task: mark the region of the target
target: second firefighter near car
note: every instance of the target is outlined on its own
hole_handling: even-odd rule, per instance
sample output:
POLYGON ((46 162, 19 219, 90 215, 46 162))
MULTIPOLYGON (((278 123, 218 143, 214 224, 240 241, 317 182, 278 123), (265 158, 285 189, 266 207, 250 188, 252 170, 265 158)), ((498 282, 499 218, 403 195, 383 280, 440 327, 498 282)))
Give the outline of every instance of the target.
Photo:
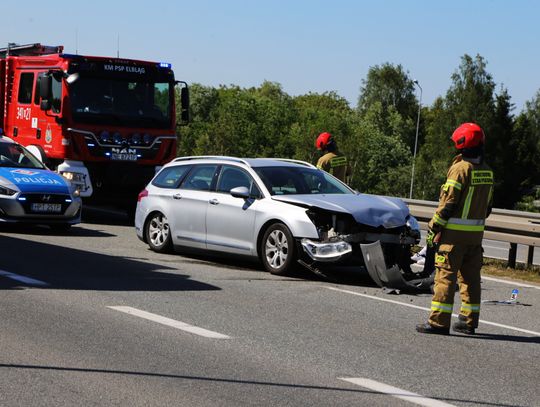
POLYGON ((419 224, 400 199, 358 193, 331 175, 306 162, 282 159, 245 159, 230 157, 199 156, 178 158, 165 166, 139 195, 135 219, 135 226, 138 237, 149 245, 152 250, 162 252, 184 247, 258 257, 267 271, 276 274, 285 274, 300 261, 309 268, 331 263, 363 264, 360 244, 381 241, 387 265, 398 264, 405 274, 412 274, 410 266, 411 248, 420 240, 419 224))

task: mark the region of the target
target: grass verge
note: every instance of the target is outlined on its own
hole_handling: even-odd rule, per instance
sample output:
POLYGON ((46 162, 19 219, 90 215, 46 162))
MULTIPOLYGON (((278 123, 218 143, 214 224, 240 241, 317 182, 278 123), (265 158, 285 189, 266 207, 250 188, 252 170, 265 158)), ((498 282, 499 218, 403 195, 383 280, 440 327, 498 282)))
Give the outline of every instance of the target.
POLYGON ((540 266, 534 266, 527 268, 525 264, 519 263, 517 264, 515 269, 509 268, 506 266, 507 262, 503 260, 484 258, 484 263, 482 269, 482 274, 500 278, 505 278, 515 280, 520 280, 540 284, 540 266))

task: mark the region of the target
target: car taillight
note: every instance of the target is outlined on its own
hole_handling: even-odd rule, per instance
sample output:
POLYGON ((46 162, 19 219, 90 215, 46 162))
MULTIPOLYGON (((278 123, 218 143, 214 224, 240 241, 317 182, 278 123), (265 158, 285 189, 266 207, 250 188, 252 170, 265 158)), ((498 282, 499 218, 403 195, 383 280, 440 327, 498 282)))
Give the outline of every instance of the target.
POLYGON ((148 191, 145 189, 143 189, 138 195, 137 203, 138 201, 139 203, 142 199, 143 198, 148 196, 148 191))

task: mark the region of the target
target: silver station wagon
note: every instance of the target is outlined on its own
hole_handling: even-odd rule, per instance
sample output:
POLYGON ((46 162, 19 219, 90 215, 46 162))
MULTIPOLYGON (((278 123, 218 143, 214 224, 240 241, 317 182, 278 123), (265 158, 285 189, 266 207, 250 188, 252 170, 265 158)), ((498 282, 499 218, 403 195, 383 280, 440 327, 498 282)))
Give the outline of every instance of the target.
POLYGON ((258 158, 252 159, 214 156, 179 157, 163 167, 139 195, 135 218, 136 233, 153 251, 164 252, 183 247, 258 257, 268 272, 282 275, 299 263, 313 270, 327 263, 342 263, 363 265, 362 243, 380 242, 387 264, 397 264, 405 273, 410 273, 411 247, 419 241, 420 234, 418 223, 409 213, 408 207, 399 199, 358 193, 334 177, 308 163, 294 160, 258 158))

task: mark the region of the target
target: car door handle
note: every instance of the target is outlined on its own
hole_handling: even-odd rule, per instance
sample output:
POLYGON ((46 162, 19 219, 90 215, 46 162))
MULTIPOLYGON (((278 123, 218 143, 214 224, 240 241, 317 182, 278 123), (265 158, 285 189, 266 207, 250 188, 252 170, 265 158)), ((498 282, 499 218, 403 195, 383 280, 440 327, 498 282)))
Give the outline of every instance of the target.
POLYGON ((219 204, 219 200, 214 198, 215 199, 211 199, 210 198, 209 203, 213 205, 217 205, 219 204))
POLYGON ((173 199, 180 200, 178 199, 182 199, 182 198, 181 194, 178 193, 173 195, 173 199))

